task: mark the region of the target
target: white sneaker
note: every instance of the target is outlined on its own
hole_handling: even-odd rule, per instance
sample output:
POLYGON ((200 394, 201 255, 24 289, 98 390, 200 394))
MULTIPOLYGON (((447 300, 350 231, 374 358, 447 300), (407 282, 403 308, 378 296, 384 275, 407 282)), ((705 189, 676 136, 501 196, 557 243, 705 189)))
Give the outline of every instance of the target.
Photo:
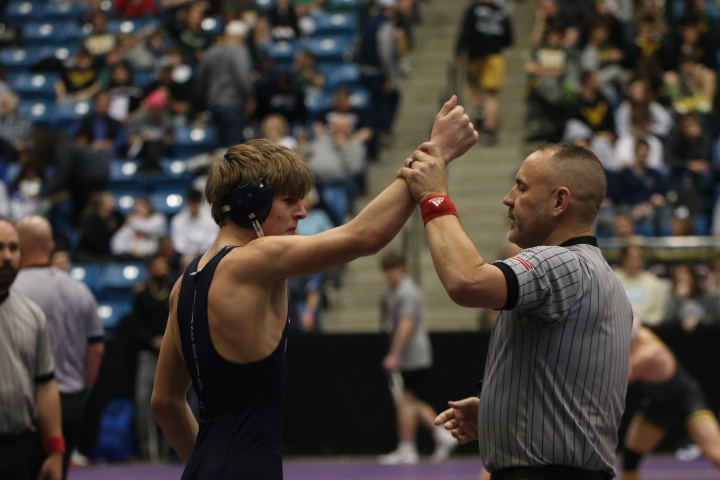
POLYGON ((435 436, 435 440, 436 446, 434 452, 430 458, 430 463, 440 463, 446 460, 450 454, 459 444, 449 431, 443 429, 442 431, 435 436))
POLYGON ((378 463, 385 465, 407 465, 414 464, 418 463, 419 459, 418 455, 416 451, 406 450, 396 450, 388 454, 378 457, 378 463))

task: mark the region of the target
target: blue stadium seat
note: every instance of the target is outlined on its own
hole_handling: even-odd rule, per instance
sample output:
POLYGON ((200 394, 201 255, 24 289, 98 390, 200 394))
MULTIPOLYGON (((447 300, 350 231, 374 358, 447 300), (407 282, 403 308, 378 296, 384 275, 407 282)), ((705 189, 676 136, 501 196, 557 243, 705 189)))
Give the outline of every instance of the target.
POLYGON ((302 47, 311 52, 319 62, 325 61, 330 62, 337 62, 350 61, 352 58, 352 38, 345 36, 327 36, 323 37, 315 37, 302 41, 302 47))
POLYGON ((256 0, 256 5, 260 8, 265 11, 267 11, 276 5, 276 0, 256 0))
POLYGON ((101 275, 102 265, 98 264, 74 264, 69 273, 72 279, 85 283, 93 292, 97 297, 102 291, 101 275))
POLYGON ((190 187, 195 177, 192 173, 187 170, 187 162, 177 159, 163 159, 160 163, 163 171, 156 174, 149 178, 149 188, 153 191, 173 191, 185 193, 190 187))
POLYGON ((90 7, 90 2, 64 1, 60 2, 49 2, 42 4, 42 12, 43 18, 50 20, 69 20, 76 21, 83 11, 87 11, 90 7))
POLYGON ((351 13, 335 13, 322 12, 311 15, 315 23, 316 30, 313 35, 318 36, 322 36, 339 34, 346 35, 353 35, 357 33, 359 28, 359 24, 358 15, 351 13))
POLYGON ((147 276, 146 268, 142 263, 136 262, 116 262, 106 264, 102 269, 100 277, 104 295, 112 296, 113 292, 121 294, 125 292, 129 293, 133 287, 139 282, 146 280, 147 276))
POLYGON ((326 80, 325 89, 332 92, 340 85, 347 85, 351 87, 359 86, 360 82, 360 76, 359 65, 356 63, 344 63, 338 64, 334 63, 318 64, 318 70, 325 75, 326 80))
POLYGON ((149 198, 154 210, 163 213, 168 216, 174 215, 182 209, 185 203, 185 199, 186 191, 182 189, 163 189, 161 190, 157 190, 150 194, 149 198))
POLYGON ((134 72, 134 80, 138 87, 144 88, 157 79, 157 72, 154 70, 138 70, 134 72))
POLYGON ((313 121, 318 120, 321 113, 332 106, 333 102, 333 97, 331 93, 327 92, 310 92, 305 97, 305 103, 310 120, 313 121))
POLYGON ((71 46, 57 45, 48 45, 37 48, 37 60, 41 60, 47 58, 56 58, 64 62, 73 56, 74 56, 78 49, 77 43, 71 46))
POLYGON ((371 97, 369 91, 363 87, 357 87, 352 90, 352 93, 350 99, 351 104, 355 107, 359 109, 366 109, 370 107, 371 97))
POLYGON ((18 175, 22 169, 22 165, 18 162, 5 163, 5 176, 4 180, 8 183, 12 182, 18 175))
POLYGON ((5 48, 0 50, 0 62, 8 74, 16 73, 27 72, 33 64, 37 62, 37 49, 31 48, 5 48))
POLYGON ((60 78, 60 74, 30 73, 20 73, 9 75, 8 78, 11 89, 20 95, 23 100, 30 100, 51 101, 55 100, 55 94, 54 83, 60 78))
POLYGON ((364 7, 362 0, 326 0, 325 5, 325 9, 331 11, 353 11, 357 12, 361 11, 364 7))
POLYGON ((222 21, 220 17, 209 16, 203 19, 201 23, 201 27, 204 32, 213 37, 217 37, 219 35, 223 32, 224 26, 222 21))
POLYGON ((93 111, 93 104, 88 100, 80 100, 82 101, 63 103, 57 105, 55 109, 55 122, 58 127, 62 129, 68 129, 75 123, 93 111))
POLYGON ((55 119, 54 115, 55 109, 54 103, 39 101, 20 101, 19 110, 20 115, 29 118, 34 124, 38 125, 53 126, 55 119))
POLYGON ((98 315, 105 329, 105 337, 108 339, 112 338, 115 328, 121 319, 132 311, 132 301, 129 293, 127 300, 122 300, 118 299, 98 302, 98 315))
POLYGON ((107 30, 112 33, 133 34, 138 33, 139 30, 149 26, 159 26, 160 22, 152 18, 145 17, 143 18, 127 19, 115 18, 110 20, 107 30))
POLYGON ((41 21, 43 18, 43 12, 42 5, 28 1, 12 1, 7 6, 5 13, 5 22, 10 25, 21 25, 28 22, 32 22, 41 21))
POLYGON ((111 191, 125 194, 127 191, 134 192, 144 192, 140 196, 144 195, 146 188, 145 178, 138 173, 139 167, 139 162, 131 160, 121 160, 117 159, 110 162, 110 171, 108 187, 111 191))
POLYGON ((51 45, 60 41, 64 40, 64 31, 66 27, 66 22, 61 21, 59 22, 28 22, 23 24, 23 39, 26 46, 35 45, 51 45))
POLYGON ((292 64, 300 44, 296 41, 292 42, 286 41, 278 41, 276 42, 268 42, 261 45, 260 48, 265 50, 273 60, 273 68, 279 71, 285 71, 289 69, 292 64))
POLYGON ((174 132, 176 157, 187 158, 198 154, 210 152, 218 147, 217 133, 214 127, 207 126, 203 127, 196 127, 185 126, 181 127, 177 127, 174 132))
POLYGON ((142 187, 125 185, 116 185, 111 182, 109 188, 113 195, 117 203, 118 209, 124 214, 129 214, 132 210, 135 200, 139 198, 147 196, 147 190, 144 185, 142 187))

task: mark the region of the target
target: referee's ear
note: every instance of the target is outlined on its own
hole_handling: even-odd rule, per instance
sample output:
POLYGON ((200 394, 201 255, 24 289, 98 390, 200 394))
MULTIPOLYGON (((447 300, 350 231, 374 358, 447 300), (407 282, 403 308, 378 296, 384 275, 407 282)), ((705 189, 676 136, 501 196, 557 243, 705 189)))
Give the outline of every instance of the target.
POLYGON ((558 216, 563 213, 568 209, 570 201, 571 195, 570 190, 566 187, 562 186, 557 189, 554 194, 555 199, 553 211, 554 216, 558 216))

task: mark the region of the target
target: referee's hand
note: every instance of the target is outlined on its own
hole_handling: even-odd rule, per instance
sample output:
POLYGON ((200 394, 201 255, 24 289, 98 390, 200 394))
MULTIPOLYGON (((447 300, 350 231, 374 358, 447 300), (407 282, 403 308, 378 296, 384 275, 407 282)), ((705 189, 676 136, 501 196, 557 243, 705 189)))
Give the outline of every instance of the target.
POLYGON ((439 426, 443 425, 445 429, 450 431, 460 444, 464 444, 478 439, 478 409, 480 400, 476 397, 471 397, 458 401, 451 401, 447 403, 451 408, 439 414, 436 418, 434 423, 439 426))

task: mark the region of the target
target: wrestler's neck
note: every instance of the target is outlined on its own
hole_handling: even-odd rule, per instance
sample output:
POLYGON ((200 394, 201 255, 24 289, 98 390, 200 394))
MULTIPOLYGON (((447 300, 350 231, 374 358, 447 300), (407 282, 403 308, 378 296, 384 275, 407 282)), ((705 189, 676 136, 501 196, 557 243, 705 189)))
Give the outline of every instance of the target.
POLYGON ((214 245, 212 249, 218 251, 221 249, 228 246, 243 246, 259 237, 253 228, 242 228, 230 221, 226 221, 224 225, 220 229, 214 245))

